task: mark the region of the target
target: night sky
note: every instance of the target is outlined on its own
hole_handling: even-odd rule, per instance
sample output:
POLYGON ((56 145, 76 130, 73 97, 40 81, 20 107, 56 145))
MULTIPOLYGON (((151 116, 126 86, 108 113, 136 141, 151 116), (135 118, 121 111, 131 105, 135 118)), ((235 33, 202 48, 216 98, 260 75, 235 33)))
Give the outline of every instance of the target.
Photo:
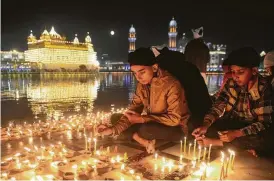
POLYGON ((108 52, 112 59, 121 60, 125 60, 127 56, 128 46, 128 31, 132 23, 136 27, 137 36, 136 47, 156 45, 160 45, 168 42, 168 29, 169 21, 174 17, 178 24, 178 39, 184 32, 188 38, 192 38, 191 28, 204 27, 204 38, 206 42, 211 42, 217 44, 226 44, 228 47, 228 51, 243 46, 252 46, 256 48, 258 52, 263 50, 268 51, 274 48, 274 2, 261 0, 256 3, 249 1, 227 1, 223 2, 209 1, 177 1, 173 0, 157 1, 116 1, 112 0, 106 1, 83 1, 79 0, 70 2, 61 0, 51 0, 37 1, 22 0, 18 1, 10 0, 2 0, 1 44, 1 50, 5 50, 16 49, 22 51, 27 49, 27 44, 26 39, 31 29, 38 38, 46 26, 48 32, 53 24, 59 35, 65 35, 69 41, 73 39, 76 32, 80 41, 84 41, 87 30, 92 34, 92 39, 95 49, 99 54, 108 52), (108 34, 112 29, 116 32, 115 37, 108 34))

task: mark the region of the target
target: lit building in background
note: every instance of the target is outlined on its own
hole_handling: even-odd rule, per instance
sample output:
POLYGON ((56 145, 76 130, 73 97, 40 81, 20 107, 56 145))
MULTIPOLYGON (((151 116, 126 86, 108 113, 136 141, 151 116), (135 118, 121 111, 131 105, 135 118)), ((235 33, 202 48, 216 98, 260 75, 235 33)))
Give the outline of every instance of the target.
POLYGON ((178 47, 177 51, 182 52, 180 53, 184 53, 186 44, 188 43, 188 40, 185 34, 184 32, 182 38, 181 37, 178 41, 178 47))
POLYGON ((110 63, 110 56, 107 54, 105 53, 101 55, 100 63, 100 67, 101 69, 104 68, 102 69, 106 68, 106 65, 109 61, 110 63))
POLYGON ((6 62, 16 62, 25 61, 25 59, 24 52, 19 52, 15 50, 11 50, 13 51, 1 51, 1 63, 6 62))
POLYGON ((131 52, 135 51, 136 47, 135 48, 136 35, 136 31, 134 27, 133 28, 133 24, 129 30, 129 38, 128 36, 129 44, 129 52, 131 52))
POLYGON ((208 48, 209 46, 210 54, 210 61, 207 66, 207 71, 222 71, 222 64, 226 56, 226 45, 222 45, 207 43, 208 48))
POLYGON ((29 71, 30 69, 30 63, 25 61, 25 57, 24 52, 21 52, 14 50, 10 51, 1 51, 1 71, 5 72, 16 71, 29 71))
POLYGON ((177 23, 174 19, 174 17, 173 17, 169 24, 169 30, 168 34, 169 38, 169 49, 175 51, 177 50, 177 44, 176 46, 177 38, 177 23))
POLYGON ((39 40, 33 35, 32 30, 27 40, 28 42, 28 50, 25 51, 25 60, 33 63, 37 63, 38 69, 47 70, 59 70, 57 69, 75 70, 79 69, 79 66, 82 65, 86 66, 87 69, 94 69, 99 67, 99 64, 97 60, 97 56, 94 50, 90 35, 89 36, 89 32, 85 38, 85 42, 83 43, 80 42, 76 34, 73 41, 67 41, 65 37, 60 36, 54 29, 52 26, 50 33, 45 29, 41 35, 39 40))
POLYGON ((106 64, 104 68, 105 69, 101 69, 102 73, 104 71, 114 71, 119 72, 130 71, 130 64, 125 62, 106 62, 106 64))
MULTIPOLYGON (((207 71, 213 72, 218 71, 222 71, 222 64, 226 56, 226 45, 217 45, 205 42, 208 47, 209 47, 210 53, 210 61, 207 66, 207 71)), ((168 31, 169 39, 169 44, 168 46, 170 50, 177 51, 184 53, 185 49, 186 46, 189 41, 189 39, 187 38, 185 33, 183 33, 183 37, 178 40, 178 45, 177 42, 177 23, 174 19, 174 18, 170 21, 169 26, 169 33, 168 31)), ((160 49, 165 46, 163 45, 161 46, 155 46, 157 47, 161 47, 158 49, 160 49)))

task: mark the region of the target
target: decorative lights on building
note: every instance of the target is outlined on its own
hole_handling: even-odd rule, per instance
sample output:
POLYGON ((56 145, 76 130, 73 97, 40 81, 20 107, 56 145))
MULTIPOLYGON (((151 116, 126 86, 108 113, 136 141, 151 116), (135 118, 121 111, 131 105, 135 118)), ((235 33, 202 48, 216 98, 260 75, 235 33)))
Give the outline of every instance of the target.
POLYGON ((177 44, 176 46, 177 38, 177 23, 174 18, 175 17, 173 17, 169 24, 169 34, 168 32, 169 40, 169 49, 175 51, 177 50, 177 44))
POLYGON ((55 30, 53 26, 50 31, 44 30, 41 35, 39 40, 36 40, 36 37, 31 32, 28 38, 28 49, 25 53, 26 61, 33 62, 37 63, 41 69, 58 69, 62 68, 69 69, 75 69, 79 68, 79 65, 86 65, 88 69, 91 68, 95 68, 99 66, 97 59, 97 54, 94 50, 91 38, 88 32, 84 43, 81 43, 78 38, 76 33, 73 42, 67 41, 65 37, 60 36, 55 30))
POLYGON ((136 31, 134 27, 133 26, 132 24, 131 27, 129 30, 129 39, 128 37, 129 43, 129 52, 131 52, 135 51, 136 47, 135 48, 136 35, 136 31))
POLYGON ((37 41, 35 36, 33 34, 31 29, 30 31, 30 35, 28 37, 28 43, 36 43, 37 41))
POLYGON ((73 43, 78 45, 79 43, 79 39, 77 38, 77 34, 75 34, 75 37, 73 43))
POLYGON ((85 43, 90 44, 91 44, 92 40, 91 42, 91 38, 88 31, 87 34, 87 35, 85 39, 85 43))
POLYGON ((207 71, 222 71, 222 66, 221 66, 226 56, 226 45, 220 44, 222 45, 216 44, 207 43, 208 48, 209 46, 210 52, 210 61, 207 67, 207 71))

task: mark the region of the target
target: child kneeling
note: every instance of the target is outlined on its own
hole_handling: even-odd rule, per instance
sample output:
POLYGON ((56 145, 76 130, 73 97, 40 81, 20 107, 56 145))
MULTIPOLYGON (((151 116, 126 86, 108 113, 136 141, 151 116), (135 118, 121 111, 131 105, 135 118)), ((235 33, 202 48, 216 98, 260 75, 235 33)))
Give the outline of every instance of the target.
POLYGON ((245 47, 234 51, 229 54, 228 58, 231 64, 232 79, 229 79, 226 83, 217 100, 216 100, 208 114, 204 118, 203 126, 196 128, 191 135, 195 136, 199 143, 205 146, 212 144, 214 146, 222 146, 225 144, 230 142, 234 145, 247 150, 252 150, 253 154, 270 153, 273 146, 271 139, 273 130, 272 126, 273 114, 273 91, 269 81, 258 73, 258 68, 260 61, 260 57, 254 49, 249 47, 245 47))

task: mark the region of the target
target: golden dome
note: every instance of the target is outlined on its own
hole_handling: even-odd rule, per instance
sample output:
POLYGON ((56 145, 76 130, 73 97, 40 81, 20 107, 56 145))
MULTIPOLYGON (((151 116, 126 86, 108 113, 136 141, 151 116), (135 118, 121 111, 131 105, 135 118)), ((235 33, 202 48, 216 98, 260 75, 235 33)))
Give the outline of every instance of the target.
POLYGON ((43 35, 49 35, 49 32, 45 29, 42 34, 43 35))
POLYGON ((85 42, 87 43, 91 43, 91 37, 89 36, 89 32, 87 32, 87 37, 86 35, 85 42))
POLYGON ((53 26, 52 27, 49 33, 51 39, 57 39, 62 40, 62 38, 55 30, 53 26))
POLYGON ((50 40, 50 36, 49 32, 45 29, 41 35, 40 38, 42 40, 50 40))
POLYGON ((175 17, 173 17, 169 24, 170 27, 174 26, 175 28, 177 25, 177 23, 175 19, 173 18, 175 17))
POLYGON ((136 31, 133 25, 132 24, 129 30, 129 33, 135 33, 136 31))
POLYGON ((29 35, 27 40, 28 40, 29 43, 32 43, 37 41, 35 36, 33 34, 31 29, 30 31, 30 35, 29 35))
POLYGON ((75 44, 79 44, 79 41, 77 37, 77 34, 75 34, 75 37, 73 43, 75 44))

